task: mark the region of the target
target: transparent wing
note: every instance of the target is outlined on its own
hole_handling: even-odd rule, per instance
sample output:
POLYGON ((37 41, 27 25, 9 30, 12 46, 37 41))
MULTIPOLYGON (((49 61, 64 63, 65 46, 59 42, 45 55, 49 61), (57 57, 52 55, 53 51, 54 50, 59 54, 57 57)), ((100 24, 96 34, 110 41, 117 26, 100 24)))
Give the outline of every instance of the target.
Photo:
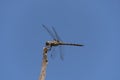
POLYGON ((50 57, 53 59, 54 59, 56 55, 55 51, 55 47, 52 47, 52 49, 50 53, 50 57))
POLYGON ((55 41, 56 39, 56 38, 52 32, 53 31, 50 31, 43 23, 42 25, 43 27, 49 34, 55 41))
POLYGON ((59 46, 60 53, 59 51, 60 55, 61 60, 64 60, 63 48, 63 46, 59 46))
POLYGON ((53 33, 54 31, 55 36, 58 41, 62 41, 58 34, 57 33, 54 27, 52 27, 53 33))
MULTIPOLYGON (((59 45, 58 49, 59 47, 59 53, 61 60, 64 60, 63 47, 64 46, 59 45)), ((58 41, 62 41, 62 40, 57 33, 54 27, 52 27, 52 29, 55 34, 55 36, 58 41)))

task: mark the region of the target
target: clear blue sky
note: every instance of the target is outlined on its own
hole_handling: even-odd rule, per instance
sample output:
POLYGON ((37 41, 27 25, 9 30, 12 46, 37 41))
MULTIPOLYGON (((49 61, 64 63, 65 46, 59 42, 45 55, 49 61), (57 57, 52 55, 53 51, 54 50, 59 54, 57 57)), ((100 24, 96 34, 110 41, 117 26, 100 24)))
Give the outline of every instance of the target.
MULTIPOLYGON (((56 30, 59 34, 61 36, 62 40, 66 42, 81 43, 85 45, 84 47, 70 47, 64 46, 64 61, 60 61, 59 55, 52 59, 49 56, 49 63, 47 69, 47 75, 46 80, 120 80, 120 23, 120 0, 1 0, 0 3, 0 64, 1 62, 0 69, 0 80, 38 80, 39 74, 40 74, 42 55, 42 50, 45 42, 52 39, 40 24, 44 24, 50 28, 54 26, 56 30)), ((56 50, 56 53, 60 51, 56 50)))

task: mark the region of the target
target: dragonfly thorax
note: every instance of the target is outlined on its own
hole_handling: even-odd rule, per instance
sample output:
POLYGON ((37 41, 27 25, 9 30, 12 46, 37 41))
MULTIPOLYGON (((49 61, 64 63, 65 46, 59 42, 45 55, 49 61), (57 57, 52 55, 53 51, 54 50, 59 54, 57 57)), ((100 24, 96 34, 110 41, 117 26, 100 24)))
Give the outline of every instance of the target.
POLYGON ((54 40, 52 41, 48 41, 46 42, 46 46, 52 46, 50 47, 54 46, 57 46, 61 43, 58 41, 54 40))

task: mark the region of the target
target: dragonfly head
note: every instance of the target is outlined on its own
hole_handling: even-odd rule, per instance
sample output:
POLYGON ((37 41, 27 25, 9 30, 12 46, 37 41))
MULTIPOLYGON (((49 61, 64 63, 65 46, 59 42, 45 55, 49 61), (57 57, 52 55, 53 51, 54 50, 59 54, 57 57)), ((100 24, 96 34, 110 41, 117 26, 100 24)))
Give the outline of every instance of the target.
POLYGON ((50 42, 48 40, 46 43, 46 46, 49 46, 50 44, 50 42))

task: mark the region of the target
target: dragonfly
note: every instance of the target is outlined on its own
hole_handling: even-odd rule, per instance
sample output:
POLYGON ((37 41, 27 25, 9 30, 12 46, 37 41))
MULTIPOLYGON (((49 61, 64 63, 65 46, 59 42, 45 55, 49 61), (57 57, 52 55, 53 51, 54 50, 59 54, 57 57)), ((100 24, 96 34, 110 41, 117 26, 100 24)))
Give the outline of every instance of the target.
MULTIPOLYGON (((52 41, 46 41, 45 45, 48 49, 48 51, 51 51, 52 48, 55 47, 59 46, 61 50, 62 46, 61 48, 62 45, 75 46, 85 46, 82 44, 77 44, 71 43, 63 42, 56 31, 54 27, 52 27, 52 30, 48 29, 43 23, 42 25, 43 27, 53 39, 52 41)), ((63 61, 63 55, 64 54, 60 53, 60 56, 63 61)))

